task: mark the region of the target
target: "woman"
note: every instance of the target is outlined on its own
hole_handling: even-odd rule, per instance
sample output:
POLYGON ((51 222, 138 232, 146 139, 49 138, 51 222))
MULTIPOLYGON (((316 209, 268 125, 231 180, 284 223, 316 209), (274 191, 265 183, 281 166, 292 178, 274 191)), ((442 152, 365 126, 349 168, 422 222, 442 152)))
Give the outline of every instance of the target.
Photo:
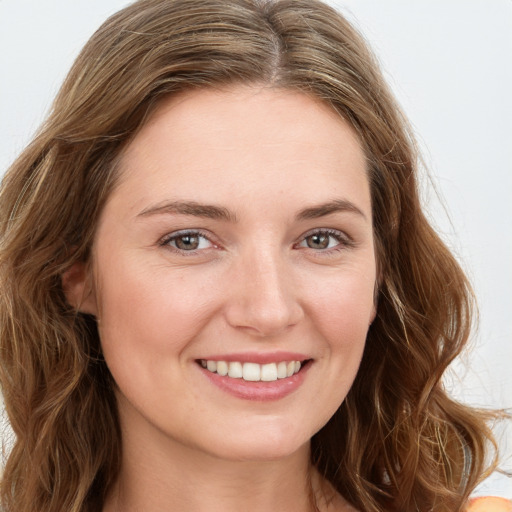
POLYGON ((7 173, 1 192, 1 379, 7 412, 17 438, 4 470, 2 496, 5 511, 258 510, 462 510, 474 486, 487 474, 486 447, 494 441, 485 423, 491 416, 451 401, 439 383, 444 370, 464 346, 470 330, 472 297, 465 275, 423 216, 415 183, 416 156, 413 139, 369 51, 353 28, 338 14, 321 3, 306 1, 256 2, 245 0, 141 0, 110 18, 89 41, 68 76, 40 133, 7 173))

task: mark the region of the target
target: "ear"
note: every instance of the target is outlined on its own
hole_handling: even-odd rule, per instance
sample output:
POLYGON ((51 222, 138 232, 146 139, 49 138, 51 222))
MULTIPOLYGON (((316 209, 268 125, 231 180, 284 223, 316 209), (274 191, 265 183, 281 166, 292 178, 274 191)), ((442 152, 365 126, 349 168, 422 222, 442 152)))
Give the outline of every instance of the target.
POLYGON ((88 265, 82 262, 76 262, 66 271, 62 274, 61 279, 62 287, 66 298, 69 304, 74 307, 77 311, 93 315, 97 315, 97 306, 95 292, 93 284, 92 274, 88 265))

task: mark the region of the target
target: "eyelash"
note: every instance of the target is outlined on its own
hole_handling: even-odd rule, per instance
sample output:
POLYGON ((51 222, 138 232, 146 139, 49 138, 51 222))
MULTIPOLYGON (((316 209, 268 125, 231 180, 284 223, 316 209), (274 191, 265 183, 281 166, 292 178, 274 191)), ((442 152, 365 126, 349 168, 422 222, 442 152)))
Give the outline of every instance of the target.
MULTIPOLYGON (((298 243, 294 244, 294 247, 299 248, 310 249, 317 253, 328 254, 346 249, 355 246, 354 241, 347 235, 340 231, 332 229, 316 229, 308 232, 303 235, 298 243), (337 245, 333 247, 328 247, 324 249, 320 249, 316 250, 310 247, 301 245, 307 243, 307 239, 315 235, 326 236, 333 238, 337 241, 337 245)), ((160 240, 159 245, 167 248, 181 255, 192 256, 204 250, 215 247, 215 243, 203 232, 199 230, 186 230, 171 233, 165 236, 160 240), (188 250, 181 249, 178 247, 171 246, 171 242, 188 237, 207 240, 211 247, 205 248, 199 248, 188 250)))

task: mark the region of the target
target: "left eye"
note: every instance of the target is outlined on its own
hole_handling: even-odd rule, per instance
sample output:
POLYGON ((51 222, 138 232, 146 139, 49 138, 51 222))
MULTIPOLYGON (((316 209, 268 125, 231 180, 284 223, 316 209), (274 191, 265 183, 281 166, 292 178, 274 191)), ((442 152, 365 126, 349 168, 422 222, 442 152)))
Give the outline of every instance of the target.
POLYGON ((306 247, 311 249, 320 250, 324 250, 334 248, 342 243, 342 236, 336 233, 322 231, 320 232, 316 232, 308 235, 299 243, 299 247, 306 247))
POLYGON ((188 233, 179 233, 170 236, 164 240, 164 244, 180 251, 192 251, 206 249, 212 246, 212 243, 205 236, 195 232, 188 233))

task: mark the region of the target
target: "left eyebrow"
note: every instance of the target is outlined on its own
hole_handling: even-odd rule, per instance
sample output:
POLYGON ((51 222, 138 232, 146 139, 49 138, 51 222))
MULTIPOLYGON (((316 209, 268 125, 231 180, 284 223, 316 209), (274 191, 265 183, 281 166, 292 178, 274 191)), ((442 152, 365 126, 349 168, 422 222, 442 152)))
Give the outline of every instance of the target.
POLYGON ((362 210, 353 203, 344 199, 338 199, 315 206, 309 207, 300 211, 296 216, 296 220, 301 220, 316 219, 331 214, 339 212, 348 212, 357 214, 367 221, 369 221, 362 210))

